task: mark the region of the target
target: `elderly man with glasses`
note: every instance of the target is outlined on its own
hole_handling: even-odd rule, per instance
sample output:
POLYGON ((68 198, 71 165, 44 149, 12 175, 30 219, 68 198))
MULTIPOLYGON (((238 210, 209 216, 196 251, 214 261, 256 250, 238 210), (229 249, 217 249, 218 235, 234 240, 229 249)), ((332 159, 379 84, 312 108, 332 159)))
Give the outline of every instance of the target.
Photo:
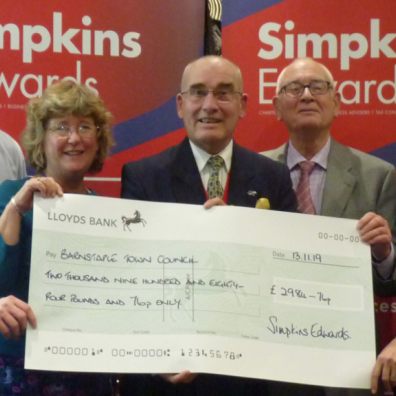
POLYGON ((177 94, 177 114, 183 120, 187 136, 181 143, 156 155, 137 162, 128 163, 123 167, 122 178, 122 198, 168 202, 202 204, 206 202, 206 207, 226 203, 239 206, 254 207, 260 198, 266 198, 271 208, 276 210, 295 211, 296 203, 287 167, 239 146, 233 139, 238 120, 244 116, 246 111, 247 96, 243 91, 243 83, 240 69, 230 61, 218 56, 205 56, 192 62, 185 68, 181 83, 181 92, 177 94))
MULTIPOLYGON (((373 156, 340 144, 331 137, 330 130, 334 119, 338 113, 340 105, 340 94, 336 92, 332 75, 325 66, 309 58, 302 58, 294 61, 282 70, 277 80, 277 93, 273 100, 277 118, 285 124, 289 133, 289 141, 277 149, 262 153, 267 156, 286 164, 290 170, 293 186, 296 191, 299 211, 305 213, 355 219, 359 219, 358 226, 361 239, 371 246, 372 258, 376 282, 376 291, 380 293, 389 287, 395 266, 394 241, 396 226, 396 180, 394 166, 373 156)), ((396 345, 394 356, 389 352, 378 361, 372 376, 372 391, 377 392, 378 378, 382 376, 385 388, 390 390, 396 379, 396 345)), ((274 384, 274 395, 302 395, 323 394, 323 390, 306 386, 274 384)), ((325 395, 370 395, 369 391, 325 389, 325 395)))

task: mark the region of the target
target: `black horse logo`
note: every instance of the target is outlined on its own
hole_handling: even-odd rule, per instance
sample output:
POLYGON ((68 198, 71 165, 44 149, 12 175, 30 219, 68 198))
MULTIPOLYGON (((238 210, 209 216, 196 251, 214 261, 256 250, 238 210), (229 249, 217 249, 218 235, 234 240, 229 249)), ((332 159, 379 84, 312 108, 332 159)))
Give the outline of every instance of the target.
POLYGON ((139 224, 139 223, 143 225, 143 227, 147 224, 146 220, 143 218, 141 216, 140 212, 137 210, 136 210, 133 217, 130 217, 122 216, 122 220, 124 232, 126 228, 130 231, 131 231, 129 227, 130 224, 139 224))

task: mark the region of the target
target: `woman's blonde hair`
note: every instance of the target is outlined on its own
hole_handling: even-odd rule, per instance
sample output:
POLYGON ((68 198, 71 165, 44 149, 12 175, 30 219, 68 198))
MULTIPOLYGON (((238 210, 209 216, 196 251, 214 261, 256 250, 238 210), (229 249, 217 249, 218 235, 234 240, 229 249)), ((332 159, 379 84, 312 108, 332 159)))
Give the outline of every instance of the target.
POLYGON ((28 159, 31 165, 37 173, 41 173, 46 167, 46 157, 43 143, 46 133, 47 126, 50 119, 71 115, 76 116, 91 117, 97 127, 97 132, 98 150, 94 160, 89 170, 90 173, 98 172, 102 169, 105 159, 108 154, 111 147, 114 143, 111 130, 111 125, 112 115, 106 108, 103 102, 97 94, 92 90, 84 85, 65 79, 51 85, 46 89, 41 97, 33 99, 28 103, 27 110, 27 124, 22 136, 22 143, 26 151, 28 159))

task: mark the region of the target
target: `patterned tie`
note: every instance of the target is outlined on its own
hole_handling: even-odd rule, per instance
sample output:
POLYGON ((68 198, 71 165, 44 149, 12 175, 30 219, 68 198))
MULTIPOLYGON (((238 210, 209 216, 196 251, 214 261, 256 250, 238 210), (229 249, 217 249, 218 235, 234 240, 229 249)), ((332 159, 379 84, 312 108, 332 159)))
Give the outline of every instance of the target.
POLYGON ((210 167, 211 173, 208 181, 207 190, 208 195, 209 199, 212 198, 218 197, 222 198, 224 191, 219 179, 219 171, 222 167, 224 165, 224 161, 222 157, 218 155, 209 158, 207 162, 208 166, 210 167))
POLYGON ((307 214, 314 214, 316 213, 312 198, 310 189, 309 178, 315 166, 315 162, 309 161, 303 161, 299 163, 300 171, 300 177, 298 185, 296 189, 296 193, 298 204, 298 208, 299 212, 307 214))

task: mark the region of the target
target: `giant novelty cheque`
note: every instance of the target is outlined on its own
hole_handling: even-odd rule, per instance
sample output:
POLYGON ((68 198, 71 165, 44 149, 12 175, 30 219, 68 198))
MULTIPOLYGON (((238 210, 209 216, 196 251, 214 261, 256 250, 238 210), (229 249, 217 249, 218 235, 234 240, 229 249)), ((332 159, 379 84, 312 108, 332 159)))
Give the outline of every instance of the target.
POLYGON ((360 241, 356 228, 357 221, 266 210, 227 206, 204 209, 201 205, 170 204, 66 194, 62 198, 49 199, 35 198, 29 301, 38 319, 38 327, 27 331, 26 368, 48 370, 147 373, 178 372, 183 370, 340 387, 369 388, 370 371, 375 361, 375 343, 370 248, 360 241), (288 370, 283 369, 287 360, 288 370))

